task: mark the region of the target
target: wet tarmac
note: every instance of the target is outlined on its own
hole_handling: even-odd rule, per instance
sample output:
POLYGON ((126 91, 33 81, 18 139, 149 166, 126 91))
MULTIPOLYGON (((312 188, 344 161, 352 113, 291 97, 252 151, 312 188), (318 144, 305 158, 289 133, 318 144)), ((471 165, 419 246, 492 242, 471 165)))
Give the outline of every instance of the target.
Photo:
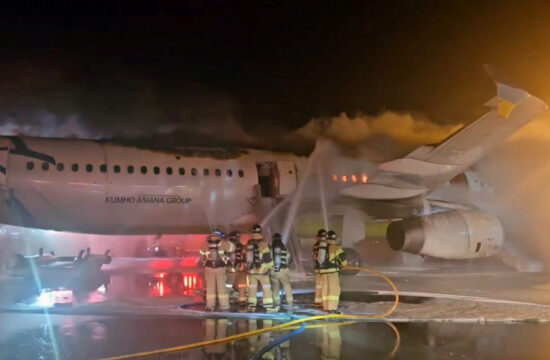
MULTIPOLYGON (((487 324, 483 325, 444 323, 428 323, 396 324, 400 339, 399 344, 392 328, 383 323, 361 322, 343 326, 334 323, 323 328, 309 329, 265 355, 263 359, 321 359, 383 359, 388 359, 393 354, 400 359, 548 359, 546 340, 550 334, 550 324, 487 324)), ((181 319, 164 317, 138 316, 127 317, 23 314, 1 313, 0 317, 3 325, 0 330, 0 359, 94 359, 176 346, 229 335, 276 324, 273 320, 228 319, 181 319)), ((261 348, 282 334, 268 333, 235 342, 205 347, 172 354, 148 357, 158 359, 249 359, 261 348)))
MULTIPOLYGON (((463 272, 428 271, 414 272, 394 268, 384 270, 395 280, 402 294, 400 307, 392 317, 393 327, 383 322, 359 322, 343 325, 333 321, 326 326, 308 329, 265 355, 263 359, 387 359, 393 357, 400 359, 548 359, 545 341, 550 335, 550 297, 545 274, 528 274, 509 271, 463 272)), ((180 272, 153 271, 146 273, 102 272, 71 280, 72 289, 55 288, 59 283, 55 276, 41 284, 54 286, 38 292, 34 279, 8 279, 0 282, 0 359, 96 359, 158 349, 214 339, 274 325, 283 320, 246 317, 244 313, 235 313, 235 317, 213 316, 200 312, 203 286, 201 273, 190 268, 180 272)), ((343 278, 342 310, 347 313, 379 313, 391 307, 393 297, 386 284, 369 275, 343 278)), ((287 332, 263 334, 235 342, 151 357, 157 359, 249 359, 263 347, 287 332)), ((293 314, 306 315, 312 301, 312 279, 308 277, 294 283, 299 307, 293 314)))

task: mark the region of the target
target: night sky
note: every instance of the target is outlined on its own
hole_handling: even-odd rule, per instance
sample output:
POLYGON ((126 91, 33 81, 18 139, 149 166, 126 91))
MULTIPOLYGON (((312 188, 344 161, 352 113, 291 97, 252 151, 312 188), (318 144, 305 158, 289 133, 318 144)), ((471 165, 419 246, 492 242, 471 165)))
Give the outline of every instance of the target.
POLYGON ((266 129, 282 134, 305 124, 312 118, 337 115, 342 112, 376 114, 387 109, 424 114, 435 123, 444 124, 471 121, 483 112, 482 104, 494 95, 494 88, 482 65, 491 62, 541 98, 550 101, 550 6, 549 2, 509 1, 477 1, 475 6, 466 1, 388 1, 332 2, 292 2, 282 5, 253 1, 233 3, 221 1, 173 1, 155 5, 140 5, 135 2, 118 2, 105 7, 94 1, 88 5, 17 4, 17 9, 3 6, 0 25, 0 120, 10 119, 22 125, 36 120, 36 111, 46 111, 60 118, 76 113, 91 127, 115 133, 129 129, 150 131, 164 124, 196 125, 204 121, 210 126, 231 117, 247 131, 261 137, 266 129))

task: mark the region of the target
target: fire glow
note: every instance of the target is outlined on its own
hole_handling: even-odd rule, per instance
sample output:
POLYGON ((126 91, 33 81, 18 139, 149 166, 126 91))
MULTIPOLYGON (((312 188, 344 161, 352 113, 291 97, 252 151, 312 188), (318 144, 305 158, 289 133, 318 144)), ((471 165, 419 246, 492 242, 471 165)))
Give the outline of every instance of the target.
POLYGON ((356 183, 360 180, 360 182, 364 184, 368 182, 368 176, 364 173, 360 175, 360 179, 359 176, 355 174, 353 174, 349 177, 346 175, 342 175, 340 176, 336 174, 333 174, 332 177, 333 181, 336 182, 340 181, 344 183, 347 183, 350 179, 352 183, 356 183))

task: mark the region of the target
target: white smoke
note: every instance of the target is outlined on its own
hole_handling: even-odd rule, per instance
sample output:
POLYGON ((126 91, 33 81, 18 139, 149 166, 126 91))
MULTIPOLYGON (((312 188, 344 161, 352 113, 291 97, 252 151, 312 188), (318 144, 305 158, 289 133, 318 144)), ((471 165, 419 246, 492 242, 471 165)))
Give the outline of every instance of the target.
POLYGON ((461 124, 443 125, 432 122, 422 114, 402 113, 386 111, 378 115, 372 116, 359 113, 351 117, 345 113, 332 117, 314 118, 304 126, 287 136, 287 140, 293 143, 312 142, 321 138, 329 138, 338 144, 353 148, 355 152, 372 161, 384 161, 400 156, 423 144, 437 143, 460 128, 461 124))
POLYGON ((550 116, 546 115, 529 123, 493 152, 479 162, 476 167, 481 176, 494 188, 495 194, 492 199, 481 202, 480 207, 497 215, 501 218, 505 229, 506 241, 512 244, 527 255, 544 261, 546 265, 550 265, 550 242, 547 235, 550 230, 550 163, 547 158, 550 153, 550 116))
POLYGON ((61 117, 48 111, 36 111, 32 116, 30 121, 23 123, 19 122, 13 117, 7 117, 0 121, 0 135, 5 136, 9 136, 18 135, 40 137, 61 138, 101 139, 111 135, 103 130, 93 128, 87 125, 77 113, 66 117, 61 117))

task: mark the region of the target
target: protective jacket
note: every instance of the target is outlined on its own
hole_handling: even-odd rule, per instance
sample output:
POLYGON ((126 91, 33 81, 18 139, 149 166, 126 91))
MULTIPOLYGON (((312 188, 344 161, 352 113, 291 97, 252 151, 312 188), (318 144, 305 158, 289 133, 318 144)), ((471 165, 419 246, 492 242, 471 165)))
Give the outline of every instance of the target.
POLYGON ((326 251, 319 251, 317 253, 318 256, 324 252, 325 254, 324 258, 320 260, 317 256, 315 263, 318 264, 318 271, 322 274, 326 273, 339 272, 343 267, 347 265, 345 253, 340 245, 334 240, 329 239, 326 243, 326 251))
POLYGON ((200 250, 201 259, 202 259, 204 266, 213 268, 224 267, 227 265, 228 259, 228 254, 232 252, 234 247, 235 246, 226 240, 222 240, 216 236, 209 236, 206 242, 202 246, 200 250))
POLYGON ((312 252, 314 265, 314 269, 315 273, 319 273, 319 264, 317 260, 318 259, 318 255, 321 242, 323 239, 319 237, 317 237, 315 242, 313 246, 312 252))
POLYGON ((273 262, 271 252, 268 245, 261 235, 262 234, 252 234, 252 238, 248 241, 245 252, 246 252, 246 262, 249 274, 264 275, 268 274, 269 270, 273 267, 273 262))

